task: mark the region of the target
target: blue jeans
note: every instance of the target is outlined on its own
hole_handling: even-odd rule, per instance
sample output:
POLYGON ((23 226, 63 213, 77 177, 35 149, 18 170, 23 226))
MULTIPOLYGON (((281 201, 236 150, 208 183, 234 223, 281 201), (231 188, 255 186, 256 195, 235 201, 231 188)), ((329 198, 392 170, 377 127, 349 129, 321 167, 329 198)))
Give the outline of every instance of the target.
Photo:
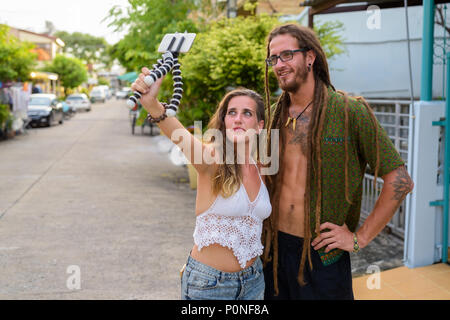
POLYGON ((241 271, 229 273, 218 270, 204 264, 196 260, 189 256, 187 261, 186 266, 181 278, 181 300, 263 300, 265 287, 264 278, 262 267, 262 263, 259 256, 251 266, 241 271))

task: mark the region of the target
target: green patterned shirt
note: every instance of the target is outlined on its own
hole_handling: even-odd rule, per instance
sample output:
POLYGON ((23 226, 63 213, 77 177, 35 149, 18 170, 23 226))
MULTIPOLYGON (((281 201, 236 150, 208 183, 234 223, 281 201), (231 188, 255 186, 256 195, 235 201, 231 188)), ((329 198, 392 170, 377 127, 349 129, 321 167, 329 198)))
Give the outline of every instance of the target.
MULTIPOLYGON (((329 88, 329 98, 323 130, 321 150, 322 158, 322 198, 321 223, 329 222, 339 225, 346 223, 350 231, 354 232, 359 224, 362 198, 362 186, 365 170, 367 165, 374 171, 377 157, 375 143, 375 128, 369 112, 362 102, 349 97, 348 110, 349 129, 348 150, 349 154, 348 163, 348 172, 349 194, 352 204, 348 203, 345 198, 345 176, 344 165, 345 161, 344 134, 345 115, 344 110, 344 96, 329 88)), ((405 164, 386 132, 377 121, 380 164, 378 176, 382 176, 405 164)), ((317 196, 317 181, 313 178, 311 184, 310 223, 311 227, 312 239, 316 238, 315 227, 315 207, 317 196)), ((324 265, 328 265, 337 261, 343 255, 343 250, 335 249, 325 254, 325 247, 324 247, 319 250, 319 254, 324 265)))

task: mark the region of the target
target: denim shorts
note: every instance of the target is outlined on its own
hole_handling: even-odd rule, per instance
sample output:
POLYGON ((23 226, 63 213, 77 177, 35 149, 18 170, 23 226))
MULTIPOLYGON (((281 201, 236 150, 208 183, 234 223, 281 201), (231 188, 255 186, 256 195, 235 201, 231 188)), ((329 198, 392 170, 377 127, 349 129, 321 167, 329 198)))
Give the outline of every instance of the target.
POLYGON ((181 300, 263 300, 265 285, 261 259, 258 257, 251 266, 241 271, 229 273, 218 270, 202 263, 189 256, 183 273, 181 279, 181 300))

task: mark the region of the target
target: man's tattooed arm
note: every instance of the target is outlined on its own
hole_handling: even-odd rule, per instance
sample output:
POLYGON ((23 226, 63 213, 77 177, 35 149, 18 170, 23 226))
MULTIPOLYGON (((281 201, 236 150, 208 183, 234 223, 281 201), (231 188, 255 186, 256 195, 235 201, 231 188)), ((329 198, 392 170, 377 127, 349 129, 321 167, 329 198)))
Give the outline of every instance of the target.
POLYGON ((356 232, 360 247, 363 248, 375 238, 385 227, 392 218, 399 207, 405 198, 407 194, 413 190, 414 184, 407 171, 404 165, 383 176, 384 184, 372 212, 368 216, 361 227, 356 232))
POLYGON ((408 193, 412 191, 413 187, 413 183, 405 167, 406 166, 402 166, 395 170, 395 176, 394 181, 390 182, 390 183, 393 187, 393 191, 394 193, 392 199, 392 200, 403 201, 408 193))

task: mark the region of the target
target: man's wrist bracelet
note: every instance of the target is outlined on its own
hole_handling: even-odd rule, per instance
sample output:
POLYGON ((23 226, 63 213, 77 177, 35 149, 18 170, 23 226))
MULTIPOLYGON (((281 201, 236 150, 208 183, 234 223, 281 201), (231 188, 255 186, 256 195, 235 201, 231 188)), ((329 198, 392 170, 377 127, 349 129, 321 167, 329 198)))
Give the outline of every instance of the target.
POLYGON ((353 233, 353 244, 354 242, 353 248, 353 252, 355 253, 359 252, 360 249, 357 238, 356 233, 353 233))

